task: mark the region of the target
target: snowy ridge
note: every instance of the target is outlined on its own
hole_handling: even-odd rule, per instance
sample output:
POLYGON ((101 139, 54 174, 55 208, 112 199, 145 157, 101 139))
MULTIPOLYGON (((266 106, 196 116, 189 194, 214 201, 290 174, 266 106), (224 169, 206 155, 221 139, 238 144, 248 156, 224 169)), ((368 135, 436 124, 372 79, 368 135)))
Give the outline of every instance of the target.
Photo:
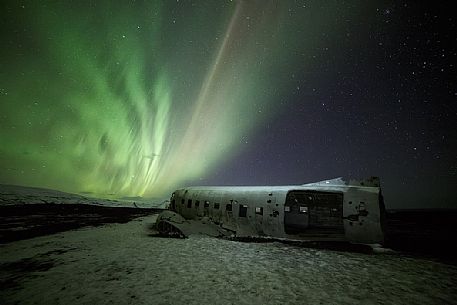
POLYGON ((31 187, 27 187, 11 185, 0 185, 0 206, 24 205, 39 204, 74 204, 93 205, 111 207, 149 208, 165 208, 167 201, 155 199, 150 201, 143 199, 139 200, 125 199, 116 199, 94 198, 77 194, 68 193, 50 189, 31 187))

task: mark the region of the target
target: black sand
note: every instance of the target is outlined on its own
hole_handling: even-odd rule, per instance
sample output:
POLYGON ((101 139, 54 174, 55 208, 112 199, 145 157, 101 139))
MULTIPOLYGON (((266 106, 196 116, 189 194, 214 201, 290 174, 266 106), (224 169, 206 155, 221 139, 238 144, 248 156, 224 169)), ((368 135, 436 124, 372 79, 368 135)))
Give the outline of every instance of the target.
POLYGON ((76 229, 87 226, 97 226, 109 223, 125 223, 135 218, 157 213, 161 210, 154 209, 119 207, 107 207, 83 204, 32 204, 30 205, 18 205, 0 206, 0 243, 4 243, 46 235, 76 229))

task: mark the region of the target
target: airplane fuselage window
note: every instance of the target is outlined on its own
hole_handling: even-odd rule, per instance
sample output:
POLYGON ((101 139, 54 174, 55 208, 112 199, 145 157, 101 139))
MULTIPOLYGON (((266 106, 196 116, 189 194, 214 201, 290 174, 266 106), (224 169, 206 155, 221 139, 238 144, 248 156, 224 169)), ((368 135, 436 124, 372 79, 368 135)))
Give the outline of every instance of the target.
POLYGON ((249 206, 245 205, 242 205, 242 203, 239 207, 239 217, 247 217, 247 207, 249 206))

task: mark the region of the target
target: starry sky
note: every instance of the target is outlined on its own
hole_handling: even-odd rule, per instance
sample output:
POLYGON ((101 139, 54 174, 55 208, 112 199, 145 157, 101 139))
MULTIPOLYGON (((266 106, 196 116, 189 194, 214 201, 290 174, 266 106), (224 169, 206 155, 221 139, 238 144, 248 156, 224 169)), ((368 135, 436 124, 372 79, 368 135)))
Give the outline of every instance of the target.
POLYGON ((299 184, 337 177, 356 178, 380 176, 387 208, 457 208, 457 96, 456 77, 457 49, 455 16, 444 3, 422 4, 412 1, 303 1, 233 0, 197 1, 172 0, 168 1, 3 1, 0 5, 2 40, 0 63, 0 183, 43 187, 77 193, 85 192, 104 197, 142 196, 147 197, 166 197, 176 188, 187 185, 272 185, 299 184))

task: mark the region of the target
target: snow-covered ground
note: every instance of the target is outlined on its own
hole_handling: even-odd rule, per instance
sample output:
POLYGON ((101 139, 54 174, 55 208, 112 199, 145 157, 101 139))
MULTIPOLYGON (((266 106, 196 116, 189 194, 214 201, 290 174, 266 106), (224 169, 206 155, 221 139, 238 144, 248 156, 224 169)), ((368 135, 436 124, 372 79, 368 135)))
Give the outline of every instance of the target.
POLYGON ((0 184, 0 206, 24 205, 41 204, 81 204, 111 207, 153 208, 165 208, 167 204, 166 199, 142 198, 140 197, 127 199, 115 198, 111 199, 105 198, 105 199, 77 194, 68 193, 50 189, 0 184))
POLYGON ((276 243, 245 243, 206 237, 191 236, 187 239, 172 239, 151 237, 149 228, 157 216, 153 215, 134 220, 124 224, 110 224, 94 228, 86 228, 14 242, 0 246, 1 280, 0 304, 457 304, 457 266, 424 259, 406 257, 399 255, 371 255, 302 248, 276 243))

